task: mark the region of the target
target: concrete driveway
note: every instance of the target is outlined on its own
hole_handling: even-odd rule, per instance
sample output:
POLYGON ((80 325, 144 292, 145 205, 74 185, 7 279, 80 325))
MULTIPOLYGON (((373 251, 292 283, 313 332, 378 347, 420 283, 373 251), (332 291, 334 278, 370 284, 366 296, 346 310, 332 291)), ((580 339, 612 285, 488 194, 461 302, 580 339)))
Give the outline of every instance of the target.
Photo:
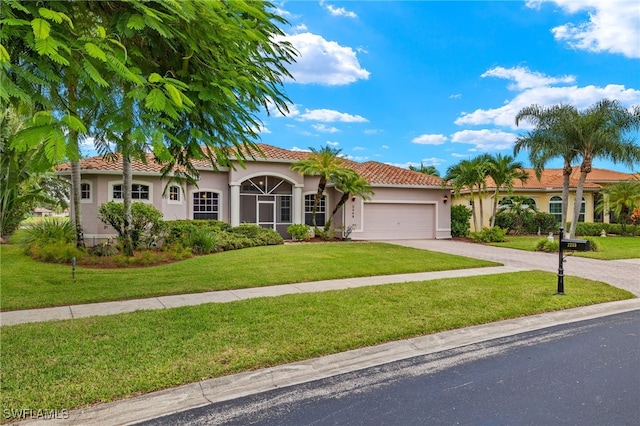
MULTIPOLYGON (((524 269, 533 269, 558 272, 559 262, 558 254, 538 252, 533 252, 451 240, 396 240, 385 242, 421 249, 459 255, 503 263, 506 266, 524 269)), ((576 276, 604 282, 629 291, 640 298, 640 259, 611 260, 600 260, 569 256, 564 264, 564 276, 576 276)))

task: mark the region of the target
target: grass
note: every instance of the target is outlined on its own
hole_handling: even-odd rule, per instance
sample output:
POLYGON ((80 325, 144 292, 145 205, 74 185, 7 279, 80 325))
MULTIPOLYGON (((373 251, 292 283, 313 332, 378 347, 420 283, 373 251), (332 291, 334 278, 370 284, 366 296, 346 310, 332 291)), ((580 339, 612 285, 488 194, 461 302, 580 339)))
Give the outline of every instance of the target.
MULTIPOLYGON (((640 258, 640 238, 636 237, 583 237, 577 236, 578 240, 588 238, 596 242, 598 246, 598 251, 582 252, 575 252, 573 256, 583 257, 606 260, 640 258)), ((506 242, 500 243, 491 243, 492 246, 511 248, 523 250, 534 251, 538 242, 545 239, 545 236, 506 236, 506 242)), ((557 240, 557 236, 553 237, 557 240)))
POLYGON ((354 243, 292 244, 251 248, 197 257, 171 264, 146 268, 106 269, 76 268, 74 280, 70 266, 37 262, 24 255, 17 246, 0 245, 2 263, 0 278, 2 285, 1 310, 15 310, 169 295, 276 285, 281 284, 332 279, 457 269, 492 266, 496 263, 382 243, 354 243))
POLYGON ((290 362, 440 331, 539 313, 633 297, 630 293, 605 284, 575 277, 565 277, 566 296, 555 296, 556 274, 538 271, 398 284, 268 298, 252 299, 224 304, 211 304, 158 311, 142 311, 112 316, 2 327, 2 411, 24 407, 39 407, 69 409, 105 402, 205 379, 290 362))

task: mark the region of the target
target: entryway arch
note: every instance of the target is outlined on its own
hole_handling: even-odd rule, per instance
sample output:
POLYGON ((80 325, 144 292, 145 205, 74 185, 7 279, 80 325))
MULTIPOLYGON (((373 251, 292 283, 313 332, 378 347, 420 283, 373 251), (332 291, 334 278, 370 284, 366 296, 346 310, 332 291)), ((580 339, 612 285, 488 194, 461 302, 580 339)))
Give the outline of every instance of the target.
POLYGON ((293 222, 293 184, 285 178, 273 175, 258 175, 244 180, 240 185, 240 223, 254 223, 260 226, 273 229, 280 233, 284 238, 288 238, 287 229, 293 222))

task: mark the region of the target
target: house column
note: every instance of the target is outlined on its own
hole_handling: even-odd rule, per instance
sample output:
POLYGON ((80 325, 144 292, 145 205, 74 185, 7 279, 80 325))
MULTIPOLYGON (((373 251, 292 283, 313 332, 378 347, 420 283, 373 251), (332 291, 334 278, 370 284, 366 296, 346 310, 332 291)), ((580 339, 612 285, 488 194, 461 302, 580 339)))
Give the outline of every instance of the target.
POLYGON ((293 224, 299 224, 304 223, 303 218, 303 214, 304 200, 302 196, 302 185, 294 185, 293 192, 293 224))
POLYGON ((240 183, 230 183, 230 224, 233 228, 240 225, 240 183))

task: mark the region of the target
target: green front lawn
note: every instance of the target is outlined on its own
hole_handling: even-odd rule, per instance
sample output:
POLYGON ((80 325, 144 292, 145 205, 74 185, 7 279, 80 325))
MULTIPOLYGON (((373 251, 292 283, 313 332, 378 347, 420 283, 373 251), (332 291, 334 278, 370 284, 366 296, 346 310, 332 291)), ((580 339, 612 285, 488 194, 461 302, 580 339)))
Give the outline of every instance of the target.
MULTIPOLYGON (((566 296, 556 296, 556 275, 548 272, 529 271, 516 273, 387 285, 326 292, 244 300, 225 304, 209 304, 158 311, 146 311, 110 316, 2 327, 0 346, 2 350, 2 411, 27 407, 54 409, 70 409, 123 398, 214 377, 276 365, 446 330, 545 312, 633 297, 630 293, 605 284, 573 277, 565 277, 566 296)), ((401 259, 409 263, 452 263, 451 257, 432 260, 435 254, 426 252, 427 261, 416 251, 397 250, 380 244, 377 249, 387 254, 383 263, 394 263, 392 254, 418 256, 417 260, 401 259)), ((335 263, 329 252, 314 247, 295 246, 311 257, 308 267, 300 266, 301 271, 312 271, 318 262, 335 263)), ((261 271, 278 270, 296 250, 285 246, 277 250, 278 255, 261 271)), ((216 255, 191 265, 208 265, 210 275, 217 273, 212 264, 216 255)), ((362 272, 358 258, 351 258, 349 268, 362 272)), ((372 246, 363 243, 359 249, 371 255, 372 246)), ((244 260, 263 254, 260 249, 244 260)), ((156 280, 153 273, 146 273, 147 280, 156 280)), ((113 280, 112 286, 126 287, 113 280)), ((224 261, 214 263, 224 269, 224 261)), ((228 262, 234 256, 222 258, 228 262)), ((299 279, 307 278, 298 272, 299 279)), ((355 250, 359 244, 349 245, 355 250)))
MULTIPOLYGON (((640 237, 621 237, 617 236, 605 237, 582 237, 578 236, 577 239, 589 239, 595 241, 598 246, 598 251, 582 252, 574 252, 574 256, 584 257, 607 260, 640 258, 640 237)), ((534 251, 538 242, 547 238, 544 236, 506 236, 506 242, 498 243, 491 243, 492 246, 534 251)), ((554 236, 557 242, 557 235, 554 236)))
POLYGON ((250 248, 197 257, 167 265, 145 268, 105 269, 76 268, 74 280, 70 266, 36 262, 23 254, 18 246, 0 245, 2 266, 0 273, 1 291, 0 310, 13 310, 150 297, 165 295, 235 289, 322 280, 491 266, 496 263, 382 243, 352 243, 291 244, 250 248))

